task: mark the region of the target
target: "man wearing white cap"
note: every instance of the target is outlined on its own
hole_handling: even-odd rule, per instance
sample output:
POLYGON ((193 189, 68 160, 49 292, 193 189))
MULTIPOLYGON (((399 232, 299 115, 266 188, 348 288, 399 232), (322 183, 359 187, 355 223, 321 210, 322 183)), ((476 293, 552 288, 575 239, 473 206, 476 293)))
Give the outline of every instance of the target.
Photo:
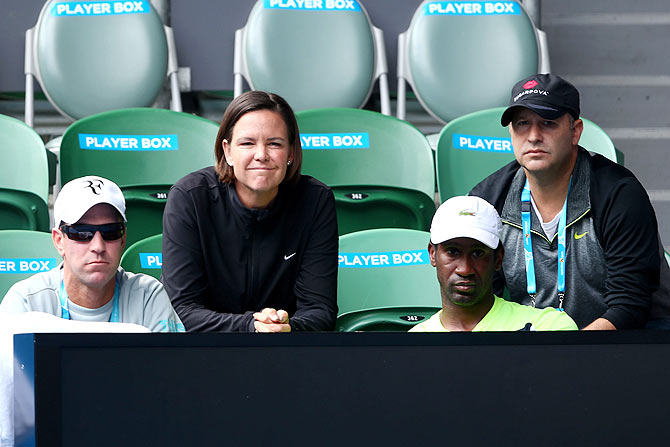
POLYGON ((493 294, 493 277, 495 272, 501 268, 504 252, 500 239, 502 225, 499 215, 492 205, 479 197, 452 197, 442 204, 433 217, 431 228, 431 238, 428 248, 431 263, 436 269, 442 297, 442 309, 429 319, 411 329, 412 332, 491 331, 546 330, 577 330, 576 323, 565 313, 552 308, 538 309, 507 301, 493 294))
POLYGON ((184 332, 184 327, 171 305, 170 301, 160 282, 150 276, 126 272, 119 266, 126 239, 125 198, 116 183, 102 177, 88 176, 69 181, 61 190, 54 205, 54 217, 55 227, 52 231, 53 243, 64 260, 60 265, 48 272, 39 273, 12 286, 0 304, 0 311, 12 313, 36 311, 52 314, 68 320, 121 322, 139 324, 155 332, 184 332))

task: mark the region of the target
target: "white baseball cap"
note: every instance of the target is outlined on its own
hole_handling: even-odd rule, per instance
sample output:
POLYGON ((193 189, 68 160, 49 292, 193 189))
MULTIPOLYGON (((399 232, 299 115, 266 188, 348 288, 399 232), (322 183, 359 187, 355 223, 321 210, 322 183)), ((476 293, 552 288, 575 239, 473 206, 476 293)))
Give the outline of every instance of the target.
POLYGON ((445 241, 462 237, 472 238, 481 242, 492 249, 496 249, 499 243, 502 230, 501 220, 495 208, 485 200, 474 196, 459 196, 448 199, 440 206, 433 217, 430 231, 432 244, 439 244, 445 241))
POLYGON ((87 176, 74 179, 63 186, 56 199, 54 206, 54 226, 57 227, 63 222, 69 225, 76 223, 89 209, 98 204, 105 203, 114 207, 120 213, 125 223, 126 219, 125 212, 126 208, 125 201, 123 194, 119 187, 113 181, 97 176, 87 176))

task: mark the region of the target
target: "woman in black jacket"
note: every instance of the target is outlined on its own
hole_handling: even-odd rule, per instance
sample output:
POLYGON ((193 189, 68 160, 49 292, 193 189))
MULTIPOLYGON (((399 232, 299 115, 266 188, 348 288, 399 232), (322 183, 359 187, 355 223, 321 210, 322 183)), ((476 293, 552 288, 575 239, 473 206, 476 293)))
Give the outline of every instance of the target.
POLYGON ((258 91, 249 91, 234 99, 226 110, 215 144, 216 165, 193 172, 180 180, 171 188, 163 218, 163 261, 162 280, 174 307, 188 331, 233 331, 282 332, 294 330, 333 330, 337 311, 336 300, 338 235, 334 198, 330 188, 313 178, 300 174, 302 152, 296 119, 289 105, 279 95, 258 91))

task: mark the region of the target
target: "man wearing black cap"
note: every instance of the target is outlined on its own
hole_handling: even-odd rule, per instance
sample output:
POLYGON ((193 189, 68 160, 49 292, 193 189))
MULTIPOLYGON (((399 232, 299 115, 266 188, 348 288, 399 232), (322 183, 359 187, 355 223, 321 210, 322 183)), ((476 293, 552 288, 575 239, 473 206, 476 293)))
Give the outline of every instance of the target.
POLYGON ((670 328, 670 270, 664 260, 655 214, 645 190, 630 171, 600 155, 590 153, 578 145, 583 128, 579 106, 579 93, 570 83, 555 75, 537 74, 518 82, 513 88, 509 106, 502 115, 501 124, 509 128, 516 160, 490 176, 470 191, 492 203, 500 213, 503 223, 502 238, 506 253, 501 274, 496 279, 496 293, 501 294, 503 286, 507 287, 513 300, 538 307, 554 307, 566 311, 581 328, 598 330, 649 327, 670 328))

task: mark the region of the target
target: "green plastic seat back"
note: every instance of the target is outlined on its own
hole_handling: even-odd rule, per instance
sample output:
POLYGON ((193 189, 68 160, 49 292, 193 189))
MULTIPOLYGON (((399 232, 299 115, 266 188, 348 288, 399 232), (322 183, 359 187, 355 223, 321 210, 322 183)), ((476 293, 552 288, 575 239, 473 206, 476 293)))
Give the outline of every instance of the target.
POLYGON ((9 288, 15 283, 37 273, 50 270, 58 265, 61 261, 61 257, 53 244, 51 234, 46 232, 23 230, 0 230, 0 300, 4 297, 9 288))
POLYGON ((373 229, 340 236, 338 280, 338 313, 337 328, 341 331, 368 330, 394 330, 406 331, 418 322, 437 312, 441 306, 440 290, 435 270, 430 263, 427 248, 431 235, 427 232, 405 229, 373 229))
POLYGON ((436 160, 439 196, 441 203, 453 196, 466 195, 478 183, 492 173, 515 159, 508 129, 500 125, 500 118, 505 108, 501 107, 474 112, 453 120, 445 126, 439 135, 436 152, 436 160))
POLYGON ((372 228, 395 227, 428 230, 435 209, 434 200, 435 174, 431 148, 424 135, 407 122, 375 112, 357 109, 333 108, 302 111, 296 114, 301 136, 303 151, 303 163, 302 172, 318 179, 333 188, 336 201, 340 234, 372 228))
POLYGON ((19 229, 49 231, 48 200, 48 173, 47 158, 43 141, 35 131, 21 121, 4 115, 0 115, 0 168, 0 229, 19 229))
POLYGON ((511 86, 521 79, 537 72, 539 65, 539 47, 534 27, 525 10, 516 2, 504 2, 512 7, 515 13, 485 14, 487 5, 502 5, 503 2, 444 2, 424 1, 415 12, 408 30, 408 49, 407 54, 413 91, 423 106, 437 118, 447 122, 466 113, 507 104, 511 86), (456 3, 464 8, 461 14, 453 14, 456 3), (482 14, 466 13, 481 10, 482 14))
POLYGON ((611 160, 620 164, 623 164, 623 160, 620 159, 620 155, 618 154, 613 142, 603 129, 595 123, 585 118, 581 118, 584 124, 584 129, 580 138, 579 144, 586 149, 592 152, 600 154, 611 160))
POLYGON ((138 241, 127 247, 121 259, 121 266, 127 271, 135 273, 144 273, 160 280, 162 269, 162 234, 157 234, 138 241))
MULTIPOLYGON (((453 120, 445 126, 439 135, 436 154, 436 165, 439 195, 441 203, 453 196, 466 195, 477 184, 489 175, 515 159, 508 128, 500 126, 500 118, 506 107, 499 107, 471 113, 453 120)), ((604 131, 590 120, 583 118, 584 128, 579 144, 590 151, 599 153, 616 162, 617 156, 613 143, 604 131)))
POLYGON ((664 254, 666 262, 668 265, 669 267, 670 265, 670 253, 669 253, 666 251, 664 251, 664 254))
POLYGON ((86 175, 99 175, 112 180, 120 186, 126 199, 128 227, 127 246, 138 240, 162 232, 162 214, 170 186, 188 173, 214 164, 214 147, 218 126, 213 122, 190 114, 161 109, 142 108, 108 111, 81 119, 71 125, 64 134, 60 152, 61 183, 86 175))
MULTIPOLYGON (((355 10, 335 10, 285 9, 269 6, 275 3, 269 0, 258 0, 251 11, 246 26, 246 39, 242 48, 247 62, 248 81, 252 89, 274 92, 284 97, 294 110, 324 107, 361 107, 366 101, 374 83, 375 53, 372 28, 364 8, 355 0, 346 2, 338 0, 331 3, 354 5, 355 10)), ((324 6, 331 1, 323 0, 324 6)))
POLYGON ((36 54, 38 78, 42 88, 50 102, 61 112, 75 119, 112 109, 150 106, 157 96, 166 78, 168 57, 168 46, 162 21, 148 0, 133 2, 103 2, 96 5, 91 2, 72 2, 49 0, 43 7, 36 26, 36 54), (107 8, 111 11, 125 5, 128 9, 124 14, 99 14, 107 8), (134 11, 141 5, 142 12, 134 11))

